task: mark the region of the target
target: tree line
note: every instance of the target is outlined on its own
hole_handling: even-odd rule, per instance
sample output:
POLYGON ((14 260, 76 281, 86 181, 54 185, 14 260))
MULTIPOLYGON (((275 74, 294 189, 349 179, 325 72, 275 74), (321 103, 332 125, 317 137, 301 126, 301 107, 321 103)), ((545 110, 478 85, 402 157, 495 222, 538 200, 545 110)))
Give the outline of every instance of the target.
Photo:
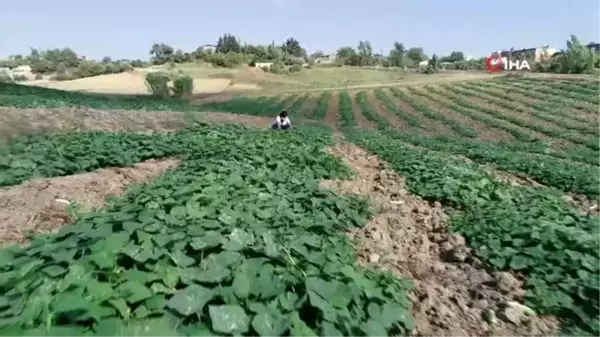
MULTIPOLYGON (((278 44, 274 42, 265 45, 242 43, 239 38, 231 34, 224 34, 217 39, 214 50, 200 46, 189 53, 164 43, 156 43, 151 46, 149 53, 150 61, 121 59, 117 61, 105 56, 101 61, 88 60, 69 48, 42 50, 32 49, 29 55, 12 55, 6 60, 0 60, 0 68, 5 67, 12 68, 22 65, 30 65, 33 73, 40 77, 44 74, 54 74, 55 79, 62 80, 117 73, 151 65, 171 64, 193 62, 207 62, 219 67, 233 67, 243 64, 254 65, 259 62, 270 62, 274 64, 267 70, 277 73, 298 71, 304 67, 309 67, 324 56, 323 51, 317 51, 309 55, 296 38, 291 37, 278 44)), ((365 67, 370 66, 416 68, 424 61, 428 61, 426 72, 432 73, 441 68, 463 70, 485 69, 485 57, 468 61, 462 51, 454 51, 445 57, 433 54, 430 58, 421 47, 406 47, 402 42, 394 42, 390 51, 386 54, 374 53, 370 41, 359 41, 357 47, 345 46, 340 48, 335 52, 331 66, 352 66, 365 67)), ((575 36, 571 36, 565 49, 535 65, 535 70, 547 72, 578 73, 588 73, 598 66, 598 53, 593 52, 579 41, 575 36)))

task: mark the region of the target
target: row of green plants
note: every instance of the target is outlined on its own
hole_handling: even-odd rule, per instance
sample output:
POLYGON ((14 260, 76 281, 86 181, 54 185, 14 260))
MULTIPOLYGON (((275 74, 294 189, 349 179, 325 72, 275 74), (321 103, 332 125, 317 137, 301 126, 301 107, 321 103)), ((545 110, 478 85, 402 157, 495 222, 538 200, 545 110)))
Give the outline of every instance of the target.
POLYGON ((311 119, 320 120, 324 120, 329 110, 329 106, 331 99, 332 95, 332 91, 325 91, 319 95, 317 101, 317 105, 308 117, 311 119))
POLYGON ((437 151, 441 151, 464 156, 483 164, 494 164, 498 169, 530 177, 547 186, 556 188, 562 191, 585 195, 593 199, 600 199, 600 179, 597 174, 598 166, 582 164, 537 154, 522 152, 518 154, 505 147, 449 137, 430 137, 408 132, 399 132, 391 127, 389 121, 376 113, 366 100, 366 94, 358 93, 357 102, 366 118, 375 123, 380 131, 413 145, 437 151))
MULTIPOLYGON (((600 146, 596 140, 580 136, 580 133, 567 132, 566 130, 543 125, 530 120, 510 113, 501 109, 485 108, 483 104, 474 104, 479 109, 491 113, 497 118, 506 120, 519 126, 528 129, 539 132, 548 136, 558 139, 562 139, 570 141, 576 144, 582 144, 594 150, 600 149, 600 146)), ((475 97, 489 103, 505 109, 510 109, 507 111, 519 111, 525 114, 530 112, 525 110, 517 104, 505 98, 500 98, 492 97, 490 93, 483 93, 481 88, 476 91, 458 83, 457 85, 443 85, 443 88, 458 95, 475 97)))
POLYGON ((598 95, 599 91, 598 87, 600 86, 599 82, 594 83, 579 85, 570 81, 562 82, 557 81, 557 82, 546 81, 538 79, 528 78, 519 79, 519 82, 530 83, 539 85, 534 89, 538 91, 565 97, 577 100, 589 102, 598 105, 599 101, 598 95))
POLYGON ((349 127, 355 127, 357 124, 356 119, 354 115, 352 98, 350 94, 347 90, 344 90, 339 93, 339 104, 340 122, 340 126, 344 128, 349 127))
POLYGON ((566 332, 576 335, 598 335, 600 331, 598 323, 600 287, 597 275, 600 271, 598 256, 600 248, 597 217, 584 216, 564 202, 559 195, 544 189, 514 186, 496 179, 475 163, 469 163, 450 154, 408 145, 402 140, 383 133, 347 128, 345 132, 346 138, 365 148, 390 163, 393 169, 406 178, 406 184, 411 192, 427 200, 441 202, 450 214, 452 230, 462 234, 478 256, 493 270, 507 270, 519 273, 526 277, 526 304, 541 314, 552 314, 566 320, 566 332))
POLYGON ((499 142, 494 145, 515 152, 523 152, 539 154, 597 166, 600 165, 600 160, 595 151, 583 146, 575 146, 563 149, 556 149, 552 147, 552 143, 536 141, 528 134, 522 131, 519 127, 498 119, 488 118, 482 118, 473 110, 469 109, 470 103, 465 100, 448 95, 447 93, 434 87, 425 87, 426 91, 414 88, 410 91, 416 95, 424 97, 437 104, 467 116, 482 123, 491 128, 498 128, 507 131, 515 137, 518 141, 506 142, 499 142))
POLYGON ((536 82, 532 82, 518 81, 502 79, 497 81, 490 81, 490 83, 496 83, 510 86, 512 90, 516 90, 519 94, 537 100, 541 108, 547 108, 548 112, 584 122, 589 121, 589 118, 597 115, 598 105, 594 105, 587 101, 578 100, 560 95, 559 91, 550 90, 536 82))
POLYGON ((414 88, 412 92, 417 95, 424 97, 439 105, 452 110, 467 117, 484 124, 488 127, 494 129, 499 129, 507 132, 513 136, 516 140, 528 142, 538 140, 533 134, 519 126, 502 119, 502 115, 493 109, 489 109, 483 106, 477 106, 459 95, 436 86, 425 86, 423 90, 414 88))
POLYGON ((409 112, 403 110, 399 107, 397 102, 393 99, 383 90, 383 89, 379 88, 374 90, 375 97, 384 104, 387 110, 391 112, 405 122, 410 126, 417 128, 422 128, 421 119, 413 114, 409 112))
MULTIPOLYGON (((477 131, 471 127, 463 124, 456 120, 449 117, 442 112, 438 112, 431 108, 425 103, 419 102, 410 95, 405 94, 405 93, 397 88, 391 88, 392 93, 398 98, 404 101, 417 111, 434 120, 439 121, 447 125, 455 132, 462 137, 471 138, 476 138, 478 135, 477 131)), ((415 94, 414 88, 408 87, 407 89, 410 93, 415 94)))
MULTIPOLYGON (((355 251, 344 233, 351 227, 363 225, 370 214, 368 203, 359 197, 344 198, 318 187, 319 180, 347 178, 350 172, 342 162, 321 150, 331 142, 331 135, 322 128, 305 128, 285 133, 249 131, 243 128, 198 126, 172 135, 164 144, 148 145, 147 151, 165 152, 164 147, 180 152, 181 164, 152 182, 130 188, 124 196, 111 201, 104 211, 78 214, 76 222, 55 234, 34 237, 30 245, 0 249, 0 335, 162 335, 327 336, 360 335, 365 336, 408 335, 415 325, 407 292, 412 286, 409 282, 363 268, 357 264, 355 251)), ((79 140, 81 148, 117 138, 123 143, 136 143, 129 134, 98 134, 79 140)), ((46 142, 59 143, 50 137, 46 142)))
MULTIPOLYGON (((566 130, 557 129, 551 129, 545 132, 551 132, 553 135, 570 130, 597 137, 597 128, 571 121, 562 116, 558 117, 554 116, 545 109, 541 109, 536 102, 529 102, 526 100, 520 100, 515 98, 516 91, 511 88, 492 86, 494 85, 479 84, 475 85, 468 83, 458 87, 474 91, 480 94, 487 94, 493 96, 487 100, 497 105, 502 104, 502 107, 509 108, 513 111, 533 116, 541 120, 557 125, 566 130)), ((553 128, 553 126, 548 127, 553 128)))
POLYGON ((0 148, 0 186, 16 185, 34 177, 50 177, 63 176, 92 171, 100 168, 129 166, 150 159, 176 155, 182 150, 177 141, 182 134, 159 134, 155 135, 115 133, 90 132, 59 135, 33 135, 20 137, 10 140, 0 148))

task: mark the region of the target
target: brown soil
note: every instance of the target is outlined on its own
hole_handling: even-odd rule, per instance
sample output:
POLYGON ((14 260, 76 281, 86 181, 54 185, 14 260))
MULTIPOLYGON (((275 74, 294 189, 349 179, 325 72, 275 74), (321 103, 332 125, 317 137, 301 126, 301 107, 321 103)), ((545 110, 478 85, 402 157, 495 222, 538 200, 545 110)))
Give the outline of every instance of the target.
POLYGON ((197 121, 216 124, 227 124, 242 125, 253 128, 266 128, 270 127, 274 120, 274 118, 253 116, 220 112, 209 112, 198 116, 197 121))
POLYGON ((339 98, 340 92, 333 92, 330 99, 328 106, 328 111, 324 119, 324 123, 333 127, 336 129, 340 121, 339 106, 339 98))
POLYGON ((357 127, 360 128, 371 130, 376 130, 377 128, 375 124, 367 119, 362 112, 362 110, 355 101, 354 96, 351 97, 353 97, 352 102, 353 113, 357 124, 357 127))
POLYGON ((375 96, 373 91, 369 91, 367 97, 367 101, 370 105, 377 113, 379 115, 386 119, 392 127, 400 130, 404 130, 412 128, 392 112, 388 110, 388 108, 375 96))
MULTIPOLYGON (((440 112, 464 125, 468 125, 477 131, 478 135, 477 139, 482 141, 505 140, 514 140, 514 137, 510 134, 502 130, 491 128, 466 116, 444 107, 434 102, 423 96, 419 96, 418 99, 419 99, 432 110, 440 112)), ((420 89, 414 88, 414 90, 418 92, 425 91, 425 89, 420 89)), ((412 95, 409 91, 406 95, 412 95)))
POLYGON ((359 263, 390 271, 399 277, 412 279, 417 288, 411 295, 414 306, 413 311, 416 321, 416 329, 410 334, 420 336, 465 336, 548 335, 556 333, 558 322, 554 317, 512 317, 504 306, 511 301, 520 301, 524 295, 522 282, 509 273, 495 273, 491 275, 484 270, 481 263, 474 257, 461 236, 448 234, 448 219, 439 203, 432 205, 407 193, 403 179, 394 173, 376 157, 355 146, 339 141, 336 146, 327 151, 341 158, 358 173, 357 179, 344 181, 334 180, 323 181, 321 186, 338 192, 368 196, 380 212, 364 227, 351 233, 359 242, 357 247, 359 263), (483 317, 486 312, 495 312, 498 319, 495 324, 489 324, 483 317), (509 323, 511 316, 516 324, 509 323))
POLYGON ((178 164, 178 160, 168 159, 159 161, 151 160, 141 163, 129 168, 110 168, 98 170, 93 172, 68 176, 40 179, 34 179, 17 186, 0 189, 0 246, 12 243, 18 243, 22 244, 28 241, 27 236, 33 233, 48 233, 56 231, 74 220, 65 207, 71 203, 86 209, 98 208, 104 205, 106 197, 117 196, 125 192, 126 188, 131 184, 146 182, 158 176, 178 164))
POLYGON ((91 130, 104 131, 173 131, 184 127, 188 123, 202 113, 165 112, 141 111, 113 110, 99 110, 87 108, 26 109, 0 108, 0 141, 21 135, 43 132, 66 132, 91 130))

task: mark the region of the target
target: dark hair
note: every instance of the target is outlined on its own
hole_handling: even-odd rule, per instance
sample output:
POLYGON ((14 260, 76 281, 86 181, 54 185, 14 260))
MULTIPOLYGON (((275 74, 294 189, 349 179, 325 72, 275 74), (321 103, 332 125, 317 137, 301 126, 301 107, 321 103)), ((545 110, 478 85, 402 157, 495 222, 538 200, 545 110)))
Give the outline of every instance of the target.
POLYGON ((288 114, 287 111, 283 110, 279 113, 280 118, 281 117, 287 117, 288 114))

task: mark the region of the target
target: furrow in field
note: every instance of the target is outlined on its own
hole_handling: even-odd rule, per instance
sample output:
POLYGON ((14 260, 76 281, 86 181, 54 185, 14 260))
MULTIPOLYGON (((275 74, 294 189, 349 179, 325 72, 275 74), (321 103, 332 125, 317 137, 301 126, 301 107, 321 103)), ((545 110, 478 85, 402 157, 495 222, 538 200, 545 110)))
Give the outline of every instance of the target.
MULTIPOLYGON (((396 97, 394 97, 392 93, 382 88, 377 88, 374 92, 375 97, 383 104, 387 107, 386 108, 399 118, 404 121, 406 126, 409 127, 421 129, 426 129, 424 123, 423 116, 416 112, 411 109, 405 109, 405 107, 398 104, 399 103, 396 97)), ((431 127, 428 129, 432 129, 431 127)))
POLYGON ((360 91, 356 96, 363 95, 360 93, 366 93, 366 102, 371 108, 372 106, 372 111, 368 111, 377 115, 376 117, 370 117, 363 107, 361 107, 364 115, 365 113, 365 117, 377 124, 378 119, 387 121, 388 124, 395 129, 404 130, 408 129, 409 127, 408 123, 401 119, 391 111, 387 107, 384 102, 379 99, 376 96, 374 91, 360 91))
POLYGON ((462 114, 453 109, 454 105, 437 100, 428 92, 426 88, 422 88, 410 87, 407 93, 408 97, 416 96, 413 99, 419 99, 432 110, 438 111, 461 124, 472 128, 477 134, 476 139, 486 141, 509 140, 513 140, 514 138, 511 134, 507 132, 488 125, 464 114, 462 114))
POLYGON ((311 100, 314 104, 314 108, 310 115, 312 119, 319 120, 323 120, 325 119, 329 109, 332 96, 332 91, 326 91, 317 96, 316 99, 311 100))
POLYGON ((424 87, 430 95, 429 98, 440 104, 445 106, 450 109, 458 112, 487 125, 491 128, 496 128, 508 132, 518 140, 528 142, 538 140, 542 137, 547 138, 542 134, 539 135, 533 131, 521 127, 502 118, 503 116, 495 110, 480 105, 476 105, 463 95, 450 90, 449 88, 440 86, 434 87, 424 87))
POLYGON ((325 124, 335 127, 339 126, 340 120, 340 92, 329 92, 328 101, 324 103, 324 96, 320 97, 317 109, 320 109, 316 114, 317 119, 321 119, 324 120, 325 124), (320 117, 323 113, 322 109, 326 109, 325 114, 322 119, 320 117))
POLYGON ((554 111, 557 115, 566 116, 573 119, 584 122, 594 121, 597 123, 599 120, 598 112, 599 106, 590 102, 578 100, 568 97, 560 96, 560 92, 546 89, 545 87, 540 88, 537 83, 531 84, 526 82, 510 81, 489 81, 489 84, 493 84, 509 86, 520 94, 531 98, 537 100, 541 107, 566 107, 554 111))
POLYGON ((459 87, 461 87, 481 93, 491 95, 494 102, 498 105, 502 104, 502 107, 515 111, 523 118, 529 118, 535 123, 557 128, 563 128, 567 130, 575 130, 590 135, 597 135, 597 128, 590 126, 589 122, 584 123, 571 119, 566 116, 560 116, 552 115, 552 110, 547 107, 544 109, 540 108, 539 103, 532 99, 519 94, 519 92, 510 87, 496 86, 498 85, 483 83, 479 83, 476 85, 466 84, 459 87))
POLYGON ((357 127, 372 130, 378 129, 377 128, 376 124, 366 117, 362 109, 358 104, 355 98, 357 97, 353 97, 352 102, 352 108, 357 127))
POLYGON ((468 97, 466 99, 477 107, 493 115, 498 118, 504 119, 522 127, 536 132, 538 137, 542 139, 548 140, 552 138, 561 139, 568 141, 573 141, 580 144, 585 143, 585 139, 576 134, 569 134, 563 129, 554 128, 537 122, 525 114, 514 112, 510 109, 514 105, 501 99, 493 97, 486 93, 479 92, 459 86, 444 86, 444 88, 457 94, 468 97))

